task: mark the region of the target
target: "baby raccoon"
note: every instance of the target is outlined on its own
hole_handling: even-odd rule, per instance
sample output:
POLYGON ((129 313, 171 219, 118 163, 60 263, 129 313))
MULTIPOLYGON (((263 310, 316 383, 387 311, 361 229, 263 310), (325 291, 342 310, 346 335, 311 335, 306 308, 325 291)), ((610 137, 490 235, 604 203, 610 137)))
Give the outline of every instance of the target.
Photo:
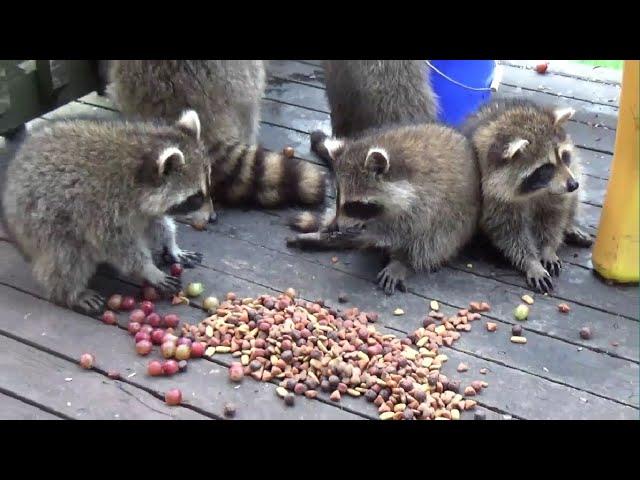
POLYGON ((438 109, 437 99, 431 87, 429 75, 425 62, 421 60, 326 60, 324 64, 326 84, 326 93, 331 112, 332 136, 339 138, 351 138, 362 134, 368 130, 391 125, 428 123, 436 120, 438 109))
POLYGON ((311 223, 321 230, 311 233, 304 233, 287 240, 288 246, 334 248, 379 248, 388 252, 391 261, 378 274, 379 285, 389 295, 397 289, 406 291, 405 279, 411 270, 433 270, 455 255, 474 233, 480 211, 480 190, 479 173, 470 144, 461 134, 445 126, 434 124, 423 124, 392 129, 353 140, 316 139, 330 156, 337 180, 336 212, 319 220, 306 213, 297 225, 308 231, 311 223))
POLYGON ((89 314, 102 312, 106 300, 87 286, 99 263, 108 263, 127 275, 150 283, 165 293, 175 293, 181 288, 179 279, 165 274, 152 262, 152 247, 160 244, 172 259, 191 266, 202 258, 201 254, 180 250, 175 241, 175 226, 167 214, 177 214, 200 208, 209 193, 209 166, 204 145, 200 139, 200 121, 195 111, 187 111, 173 125, 158 125, 149 123, 103 122, 84 120, 65 120, 46 124, 26 139, 8 168, 3 199, 4 220, 19 249, 32 264, 33 274, 52 301, 89 314))
POLYGON ((551 276, 557 276, 562 266, 556 252, 566 235, 567 240, 582 246, 589 246, 593 240, 577 226, 577 211, 579 203, 580 165, 573 143, 563 127, 566 121, 574 115, 574 109, 554 109, 540 106, 528 100, 502 100, 488 103, 467 120, 463 130, 472 142, 477 154, 482 178, 483 206, 480 223, 483 231, 514 266, 525 273, 529 285, 543 292, 549 292, 553 287, 551 276))

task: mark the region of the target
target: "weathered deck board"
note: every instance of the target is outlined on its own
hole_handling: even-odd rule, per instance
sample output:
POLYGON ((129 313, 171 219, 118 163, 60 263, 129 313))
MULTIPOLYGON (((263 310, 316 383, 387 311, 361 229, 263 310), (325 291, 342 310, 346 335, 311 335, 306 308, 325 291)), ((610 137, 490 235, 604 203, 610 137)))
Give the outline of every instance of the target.
MULTIPOLYGON (((552 60, 546 75, 559 75, 567 77, 596 82, 606 83, 614 85, 620 85, 622 78, 622 71, 606 68, 602 68, 584 64, 563 60, 552 60)), ((525 68, 530 70, 536 67, 539 61, 533 60, 501 60, 499 63, 521 68, 525 68)))
MULTIPOLYGON (((211 232, 194 232, 192 236, 186 227, 180 234, 186 248, 195 248, 203 243, 216 245, 215 255, 206 257, 203 264, 214 269, 208 275, 206 269, 197 269, 195 273, 198 280, 210 285, 223 272, 280 290, 293 286, 306 298, 324 298, 333 304, 340 291, 348 292, 350 300, 347 304, 381 312, 381 323, 395 330, 409 332, 418 327, 426 311, 426 300, 414 295, 387 297, 369 282, 314 263, 297 261, 289 256, 251 244, 244 244, 236 239, 226 238, 211 232), (408 313, 402 317, 391 316, 389 312, 400 306, 408 313), (209 236, 210 240, 203 240, 201 236, 209 236)), ((577 390, 586 396, 588 391, 595 393, 588 402, 604 402, 606 412, 591 411, 591 415, 618 415, 617 411, 637 417, 637 411, 633 408, 621 405, 603 397, 614 395, 627 404, 637 404, 637 364, 585 350, 578 353, 574 347, 532 332, 527 335, 535 349, 546 342, 555 358, 543 357, 537 359, 533 352, 528 359, 521 359, 520 346, 511 344, 495 346, 484 338, 482 332, 477 332, 476 341, 471 334, 464 339, 489 358, 476 359, 479 352, 462 350, 458 345, 451 349, 442 349, 449 355, 468 364, 490 364, 492 371, 499 371, 503 378, 524 376, 528 379, 517 381, 549 384, 547 389, 555 391, 556 400, 564 395, 569 399, 577 390), (553 364, 584 353, 584 357, 578 358, 574 364, 563 367, 553 364), (604 382, 614 381, 616 387, 602 388, 591 379, 597 376, 604 382), (528 374, 530 361, 537 361, 535 370, 539 375, 528 374), (542 370, 544 358, 546 363, 552 363, 549 373, 542 370), (502 348, 507 349, 505 354, 499 355, 502 348), (603 364, 609 367, 597 372, 603 364)), ((523 397, 523 403, 512 409, 505 409, 505 403, 510 404, 508 399, 502 397, 499 390, 490 395, 489 390, 478 398, 487 406, 504 410, 524 418, 539 418, 542 413, 543 404, 527 402, 523 397)), ((456 373, 452 371, 457 362, 451 362, 443 372, 456 379, 456 373)), ((272 232, 262 232, 267 237, 272 232)), ((478 322, 476 329, 483 329, 478 322)))
POLYGON ((546 92, 559 97, 564 97, 588 101, 592 103, 598 103, 607 106, 617 106, 619 100, 620 86, 611 84, 594 82, 560 75, 541 75, 529 70, 507 65, 503 65, 504 70, 503 83, 508 85, 546 92))
MULTIPOLYGON (((523 418, 538 418, 545 415, 544 411, 553 412, 553 418, 629 418, 634 415, 633 410, 588 393, 551 382, 546 382, 537 376, 527 375, 507 367, 477 359, 462 352, 450 351, 449 356, 455 361, 450 364, 455 365, 459 361, 464 361, 469 364, 473 364, 479 368, 487 367, 497 374, 498 382, 506 382, 505 389, 510 385, 521 385, 524 380, 520 377, 526 377, 530 387, 535 391, 543 391, 552 392, 548 398, 552 399, 552 405, 546 405, 542 412, 541 405, 531 402, 525 395, 516 400, 517 406, 510 408, 513 397, 505 396, 501 389, 488 390, 477 399, 492 407, 497 408, 523 418), (582 408, 582 405, 568 403, 568 397, 578 402, 580 396, 590 402, 590 408, 582 408), (549 410, 556 401, 561 405, 561 411, 549 410), (547 383, 547 387, 540 385, 547 383)), ((86 346, 96 352, 97 358, 109 358, 111 362, 116 362, 118 358, 118 348, 127 347, 121 340, 110 346, 108 339, 116 339, 120 330, 102 325, 97 322, 83 318, 76 320, 70 313, 56 320, 55 328, 59 335, 66 336, 73 332, 73 336, 86 339, 96 343, 86 346), (99 327, 107 333, 108 337, 96 337, 96 331, 99 327), (82 332, 86 328, 91 328, 89 333, 82 332), (107 349, 100 353, 101 348, 107 349)), ((330 281, 312 282, 313 291, 309 291, 308 286, 309 275, 304 272, 301 282, 297 267, 289 277, 283 274, 275 275, 280 279, 284 278, 288 280, 286 286, 291 285, 300 289, 307 298, 314 298, 321 295, 327 298, 334 298, 337 292, 333 291, 329 293, 327 289, 333 290, 342 282, 330 281)), ((220 281, 221 275, 217 272, 199 268, 187 272, 191 274, 188 281, 204 281, 208 286, 220 281)), ((236 263, 236 257, 241 256, 247 257, 244 251, 239 252, 233 246, 233 241, 224 250, 232 249, 231 262, 228 253, 222 253, 220 262, 223 268, 233 268, 233 273, 239 273, 240 268, 236 263)), ((51 335, 47 335, 44 339, 38 337, 41 333, 36 327, 34 332, 19 333, 32 341, 46 342, 51 340, 51 335)), ((16 327, 12 321, 13 334, 17 335, 16 328, 25 328, 33 325, 37 316, 33 313, 30 322, 22 322, 16 327)), ((354 298, 363 296, 358 304, 365 305, 364 298, 368 293, 360 293, 363 288, 353 288, 348 291, 353 292, 354 298)), ((183 391, 187 388, 194 386, 193 373, 184 386, 183 391)), ((142 374, 134 379, 138 382, 142 382, 146 380, 142 374)), ((194 371, 201 362, 196 362, 190 368, 190 372, 194 371)), ((256 293, 235 289, 242 295, 256 293)), ((260 284, 262 279, 251 275, 253 280, 260 284)), ((180 387, 181 376, 177 376, 178 382, 171 382, 180 387)), ((190 308, 184 307, 181 311, 188 314, 190 308)), ((198 235, 198 244, 202 244, 202 235, 198 235)), ((243 265, 244 270, 248 268, 254 274, 253 268, 243 265)), ((29 281, 28 274, 19 276, 27 277, 21 281, 29 281)), ((111 364, 110 368, 118 368, 118 364, 111 364)), ((47 306, 47 311, 57 307, 47 306)), ((407 308, 408 313, 414 313, 411 308, 407 308)), ((191 246, 186 238, 185 246, 191 246)), ((278 285, 281 291, 286 285, 278 285)), ((11 281, 16 284, 16 275, 11 281)), ((3 265, 10 263, 3 259, 3 265)), ((121 336, 127 337, 126 333, 122 332, 121 336)), ((126 366, 131 365, 127 358, 126 366)), ((268 278, 273 278, 275 271, 268 278)), ((12 271, 17 271, 13 265, 12 271)), ((25 305, 23 300, 19 305, 25 305)), ((132 353, 128 355, 137 358, 132 353)), ((130 337, 123 340, 130 341, 130 337)), ((120 369, 125 372, 125 367, 120 369)), ((157 379, 153 379, 155 385, 157 379)), ((3 305, 8 302, 3 301, 3 305)))
MULTIPOLYGON (((558 299, 542 295, 533 295, 537 300, 524 327, 548 335, 561 338, 583 347, 599 349, 637 362, 640 355, 640 325, 638 321, 621 317, 584 306, 571 303, 572 313, 562 316, 557 310, 558 299), (599 331, 591 341, 583 341, 578 335, 581 320, 593 323, 599 331), (619 342, 618 347, 613 347, 610 342, 619 342)), ((290 235, 282 217, 257 211, 237 213, 222 211, 220 221, 211 230, 234 239, 243 240, 293 258, 289 262, 295 262, 297 257, 345 272, 373 282, 381 261, 379 255, 352 251, 330 252, 306 252, 295 249, 288 249, 285 245, 285 238, 290 235), (330 261, 334 255, 340 260, 335 264, 330 261)), ((432 274, 416 274, 409 283, 414 290, 424 295, 430 295, 441 301, 463 308, 472 300, 481 297, 493 304, 490 316, 506 323, 516 323, 512 312, 523 294, 531 292, 524 288, 519 288, 490 279, 482 278, 462 271, 445 268, 432 274)), ((196 235, 190 228, 180 226, 180 235, 185 241, 198 242, 196 235)), ((478 263, 473 263, 473 270, 478 269, 478 263)), ((396 301, 401 301, 404 296, 400 295, 396 301)), ((372 282, 369 289, 375 290, 372 282)), ((595 295, 599 298, 605 293, 595 295)))
MULTIPOLYGON (((232 358, 227 355, 225 364, 213 363, 206 359, 190 362, 187 374, 178 374, 172 377, 150 378, 146 372, 148 363, 153 356, 141 357, 136 354, 131 337, 125 330, 105 325, 98 321, 61 308, 34 297, 29 298, 27 293, 38 295, 40 291, 39 287, 33 284, 28 268, 9 243, 3 242, 0 246, 0 257, 3 265, 11 266, 12 276, 0 271, 0 283, 19 288, 27 294, 0 285, 0 302, 7 313, 0 320, 0 333, 8 333, 71 358, 77 358, 87 350, 96 356, 97 365, 104 371, 113 370, 119 371, 127 382, 137 387, 152 391, 159 395, 169 388, 181 388, 185 401, 210 415, 221 417, 224 404, 231 401, 238 406, 237 419, 359 419, 363 417, 342 410, 334 406, 300 397, 293 408, 286 408, 275 394, 275 386, 248 379, 237 389, 229 382, 227 368, 232 358), (29 313, 29 323, 22 320, 29 313)), ((189 307, 171 308, 184 321, 197 322, 207 316, 202 311, 189 307)), ((118 290, 111 288, 99 289, 105 293, 123 292, 133 294, 140 289, 117 282, 118 290)), ((227 286, 229 291, 238 289, 237 281, 229 276, 227 286)), ((165 304, 159 304, 158 311, 162 313, 171 307, 165 304)), ((193 271, 188 271, 191 276, 195 275, 193 271)), ((127 317, 121 314, 121 321, 127 317)), ((109 285, 102 280, 102 285, 109 285)))
POLYGON ((59 420, 63 418, 52 414, 39 408, 10 396, 0 393, 0 420, 59 420))
MULTIPOLYGON (((110 379, 95 372, 85 371, 78 365, 13 339, 0 335, 0 364, 2 371, 12 373, 3 375, 0 381, 0 385, 5 391, 9 391, 35 402, 44 405, 61 414, 73 419, 167 419, 206 418, 182 407, 171 408, 156 398, 143 391, 110 379)), ((14 322, 29 324, 20 317, 16 318, 16 312, 12 312, 14 322)), ((3 303, 3 308, 10 308, 13 303, 3 303)), ((10 317, 3 314, 3 320, 10 317)), ((30 301, 28 309, 33 308, 30 301)), ((8 299, 3 297, 4 302, 8 299)))

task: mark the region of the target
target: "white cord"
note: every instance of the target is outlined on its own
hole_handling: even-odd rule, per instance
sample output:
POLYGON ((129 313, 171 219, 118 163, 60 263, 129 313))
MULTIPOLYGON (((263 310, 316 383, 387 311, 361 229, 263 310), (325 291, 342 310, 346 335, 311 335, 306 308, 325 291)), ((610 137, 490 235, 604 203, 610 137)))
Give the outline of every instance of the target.
POLYGON ((460 83, 446 75, 438 69, 431 64, 429 60, 425 60, 425 62, 429 67, 442 76, 446 79, 455 84, 466 89, 474 91, 493 91, 493 89, 491 88, 480 88, 470 87, 460 83))

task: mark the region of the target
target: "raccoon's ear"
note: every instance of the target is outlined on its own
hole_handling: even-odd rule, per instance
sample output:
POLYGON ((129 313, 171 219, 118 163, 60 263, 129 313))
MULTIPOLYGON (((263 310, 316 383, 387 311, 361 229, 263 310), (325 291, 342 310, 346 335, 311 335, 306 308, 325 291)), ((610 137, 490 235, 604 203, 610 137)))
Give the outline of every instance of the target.
POLYGON ((368 151, 364 166, 366 170, 370 171, 376 174, 384 174, 388 172, 390 165, 388 153, 384 149, 375 147, 377 148, 372 148, 368 151))
POLYGON ((567 108, 557 109, 553 111, 554 119, 554 125, 558 126, 562 124, 571 118, 575 115, 575 110, 570 107, 567 108))
POLYGON ((201 130, 201 126, 200 122, 199 117, 196 111, 192 110, 186 110, 181 116, 177 123, 179 127, 183 128, 192 134, 195 135, 196 139, 200 139, 201 130))
POLYGON ((506 144, 502 153, 502 158, 506 160, 513 158, 515 154, 523 150, 529 143, 529 141, 524 139, 518 138, 506 144))
POLYGON ((168 147, 161 151, 157 159, 157 163, 158 173, 160 177, 169 174, 177 168, 185 165, 185 159, 183 154, 177 147, 168 147))

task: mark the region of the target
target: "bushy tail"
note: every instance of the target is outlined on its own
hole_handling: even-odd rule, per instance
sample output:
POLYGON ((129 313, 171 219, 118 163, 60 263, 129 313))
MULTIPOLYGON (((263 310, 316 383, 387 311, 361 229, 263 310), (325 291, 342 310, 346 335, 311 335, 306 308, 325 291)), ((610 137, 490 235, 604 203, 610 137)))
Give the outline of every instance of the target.
POLYGON ((268 151, 259 146, 240 143, 218 143, 211 148, 212 162, 212 187, 215 199, 230 205, 249 204, 270 208, 292 205, 317 205, 323 202, 326 190, 326 173, 321 167, 299 159, 288 157, 281 153, 268 151))

